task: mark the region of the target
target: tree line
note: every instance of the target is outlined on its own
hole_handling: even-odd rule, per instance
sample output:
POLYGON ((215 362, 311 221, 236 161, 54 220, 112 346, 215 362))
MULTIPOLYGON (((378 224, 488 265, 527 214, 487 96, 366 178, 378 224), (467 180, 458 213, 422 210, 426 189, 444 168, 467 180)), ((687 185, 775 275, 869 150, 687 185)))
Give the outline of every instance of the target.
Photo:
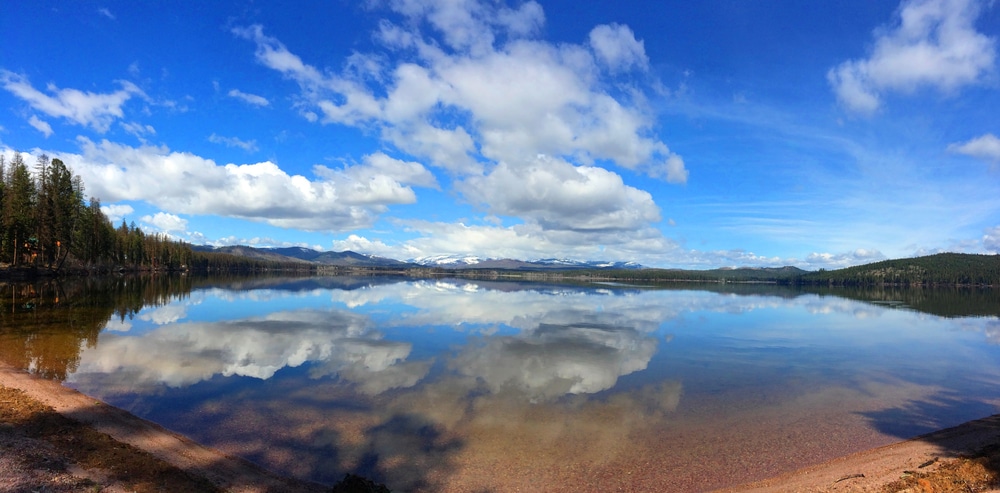
POLYGON ((821 270, 800 276, 796 281, 805 284, 823 284, 849 286, 927 286, 940 285, 963 286, 1000 286, 1000 255, 943 253, 921 257, 889 260, 830 271, 821 270))
POLYGON ((91 272, 130 271, 255 271, 292 268, 302 270, 301 265, 193 251, 191 245, 162 234, 147 234, 133 222, 128 224, 124 221, 116 227, 102 210, 100 200, 93 197, 86 200, 84 182, 59 159, 51 159, 44 154, 38 157, 31 171, 20 152, 15 152, 10 160, 0 154, 0 270, 60 273, 69 270, 82 270, 91 272))

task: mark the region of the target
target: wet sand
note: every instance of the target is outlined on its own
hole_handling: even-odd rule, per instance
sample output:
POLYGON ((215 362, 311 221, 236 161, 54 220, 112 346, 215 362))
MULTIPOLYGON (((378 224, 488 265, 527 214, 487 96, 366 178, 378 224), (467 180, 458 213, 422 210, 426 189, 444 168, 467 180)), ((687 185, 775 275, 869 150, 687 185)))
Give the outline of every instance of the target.
MULTIPOLYGON (((739 416, 755 420, 754 426, 737 428, 756 435, 751 438, 727 435, 738 427, 726 427, 707 420, 702 427, 687 422, 688 432, 670 437, 676 445, 676 454, 652 448, 657 436, 633 443, 620 443, 611 460, 600 460, 603 451, 575 448, 566 443, 550 444, 554 458, 538 463, 537 456, 505 457, 501 443, 483 443, 480 451, 499 446, 491 457, 481 452, 458 457, 452 472, 461 472, 434 482, 448 492, 487 488, 496 491, 697 491, 750 492, 813 491, 817 492, 870 491, 935 458, 945 459, 975 452, 986 445, 1000 443, 1000 415, 971 422, 901 442, 888 435, 866 430, 858 415, 831 409, 826 413, 811 416, 799 415, 790 422, 787 416, 739 416), (562 464, 557 457, 568 453, 593 455, 593 460, 562 464), (683 459, 700 450, 713 460, 692 461, 683 459), (523 470, 535 471, 525 476, 523 470)), ((280 477, 246 461, 196 443, 184 437, 56 383, 35 377, 0 363, 0 385, 19 389, 63 414, 124 442, 148 451, 174 465, 204 477, 228 491, 322 491, 318 485, 280 477)), ((812 405, 820 410, 841 396, 827 395, 812 405)), ((932 470, 940 460, 923 469, 932 470)))
POLYGON ((53 408, 58 413, 82 423, 119 441, 141 449, 187 472, 203 477, 224 490, 242 493, 257 493, 282 491, 291 493, 325 491, 321 486, 275 475, 247 461, 227 455, 196 443, 180 435, 114 407, 103 403, 53 381, 39 378, 0 362, 0 385, 21 390, 30 397, 53 408))

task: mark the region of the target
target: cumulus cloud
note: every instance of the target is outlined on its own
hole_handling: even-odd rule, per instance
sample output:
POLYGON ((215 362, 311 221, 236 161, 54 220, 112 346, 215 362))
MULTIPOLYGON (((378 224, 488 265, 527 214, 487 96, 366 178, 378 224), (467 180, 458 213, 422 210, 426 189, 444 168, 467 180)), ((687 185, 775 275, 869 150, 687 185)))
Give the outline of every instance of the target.
POLYGON ((235 137, 223 137, 214 133, 209 136, 208 140, 213 143, 226 145, 227 147, 244 149, 244 151, 251 152, 256 152, 258 148, 255 140, 245 141, 235 137))
POLYGON ((171 233, 186 232, 188 221, 175 215, 162 212, 159 212, 154 215, 145 215, 139 220, 152 226, 161 232, 171 233))
POLYGON ((124 217, 133 213, 134 209, 132 206, 124 204, 110 204, 108 205, 102 205, 101 210, 109 219, 113 224, 117 225, 124 217))
POLYGON ((468 346, 454 361, 454 367, 464 374, 481 379, 494 394, 510 388, 524 393, 533 399, 546 400, 569 394, 593 393, 612 388, 620 376, 645 369, 657 346, 657 340, 631 328, 593 323, 564 325, 543 324, 530 333, 512 337, 489 337, 480 344, 468 346))
POLYGON ((991 133, 988 133, 983 135, 962 143, 953 143, 948 146, 948 151, 970 156, 979 159, 996 164, 1000 164, 1000 138, 991 133))
POLYGON ((675 254, 678 249, 677 243, 666 238, 655 228, 649 227, 628 231, 617 229, 579 230, 558 230, 544 229, 537 224, 521 224, 510 226, 420 221, 406 221, 401 223, 409 232, 419 236, 407 241, 398 248, 396 258, 418 258, 437 254, 454 255, 467 254, 471 252, 490 257, 528 259, 551 258, 555 251, 563 258, 621 260, 626 261, 641 257, 675 254), (615 251, 605 250, 604 245, 616 245, 615 251))
POLYGON ((613 71, 628 70, 634 66, 641 69, 648 69, 648 59, 646 55, 643 42, 635 39, 635 35, 629 27, 617 24, 596 26, 590 33, 589 38, 590 44, 599 61, 613 71))
POLYGON ((991 252, 1000 254, 1000 225, 987 230, 982 238, 982 242, 984 249, 991 252))
POLYGON ((174 323, 187 317, 187 306, 175 303, 154 308, 155 309, 143 311, 138 317, 140 320, 149 321, 157 325, 165 325, 174 323))
POLYGON ((540 225, 545 229, 586 231, 597 230, 635 230, 660 219, 659 210, 649 193, 625 185, 620 176, 602 168, 572 165, 562 160, 540 157, 535 161, 536 165, 525 169, 516 169, 502 162, 487 176, 468 179, 462 188, 472 200, 486 204, 491 213, 525 218, 540 225))
POLYGON ((654 119, 644 102, 640 85, 627 72, 649 68, 644 46, 627 25, 596 26, 584 44, 554 44, 535 38, 544 24, 544 14, 536 2, 527 2, 514 9, 492 2, 435 2, 419 0, 386 3, 388 8, 405 19, 401 22, 382 20, 374 39, 399 56, 395 63, 378 54, 357 53, 351 56, 340 71, 311 65, 258 25, 235 28, 233 34, 253 42, 257 62, 296 82, 301 90, 300 113, 309 121, 374 129, 393 148, 455 175, 463 197, 493 214, 515 216, 542 229, 584 231, 611 228, 643 228, 661 218, 650 194, 626 185, 611 167, 633 170, 672 183, 685 184, 689 175, 683 160, 654 133, 654 119), (529 189, 508 186, 517 176, 529 178, 529 189))
POLYGON ((308 361, 319 365, 312 370, 318 375, 339 373, 343 379, 357 382, 373 393, 391 388, 415 384, 419 377, 420 365, 409 365, 410 376, 400 375, 398 371, 384 378, 377 374, 405 360, 412 349, 409 343, 382 340, 381 335, 372 330, 367 318, 347 312, 302 311, 273 313, 263 317, 212 323, 196 322, 178 324, 174 322, 184 316, 183 312, 164 307, 144 315, 147 319, 164 326, 138 336, 124 336, 110 333, 102 335, 101 345, 83 351, 77 374, 98 373, 125 373, 131 382, 138 385, 164 384, 173 387, 187 386, 220 375, 238 375, 267 380, 282 368, 299 366, 308 361), (365 385, 368 378, 375 381, 365 385))
POLYGON ((261 107, 269 106, 269 100, 261 96, 243 92, 237 89, 233 89, 229 91, 228 96, 241 100, 251 105, 261 107))
POLYGON ((457 51, 466 51, 477 54, 489 51, 495 42, 498 32, 514 38, 529 36, 539 31, 544 23, 544 12, 540 5, 533 1, 525 2, 517 8, 510 8, 500 3, 469 1, 430 1, 422 0, 412 1, 405 0, 388 2, 389 8, 407 17, 410 22, 426 22, 440 33, 446 46, 457 51))
POLYGON ((315 168, 315 172, 320 176, 333 178, 341 175, 349 177, 358 182, 366 182, 376 181, 386 176, 392 176, 401 182, 428 188, 438 188, 438 182, 432 173, 419 163, 411 161, 404 161, 393 158, 381 152, 365 156, 360 165, 349 166, 339 170, 335 170, 318 164, 315 168))
POLYGON ((35 115, 33 115, 29 118, 28 122, 31 126, 40 132, 44 134, 46 138, 47 138, 53 134, 53 130, 48 122, 40 119, 35 115))
POLYGON ((433 176, 418 163, 398 161, 376 154, 361 163, 337 171, 316 167, 317 179, 310 179, 301 175, 289 175, 272 162, 220 165, 213 161, 189 153, 173 152, 165 147, 149 146, 131 147, 106 141, 96 142, 80 137, 81 154, 49 153, 65 161, 87 184, 89 193, 109 202, 132 200, 146 202, 169 214, 214 214, 266 222, 275 226, 316 231, 342 231, 370 226, 379 214, 385 212, 390 205, 412 203, 417 199, 411 186, 435 186, 433 176))
POLYGON ((845 61, 828 72, 827 77, 839 101, 850 110, 861 113, 871 113, 880 108, 883 94, 894 91, 909 92, 925 86, 948 92, 963 86, 979 82, 985 73, 993 67, 996 57, 996 40, 976 31, 975 26, 982 4, 975 0, 909 0, 902 3, 893 24, 876 31, 874 43, 868 58, 845 61))
POLYGON ((75 89, 61 89, 50 83, 46 88, 49 95, 34 88, 26 77, 6 70, 0 70, 0 82, 6 90, 25 101, 34 109, 56 118, 62 118, 79 125, 90 127, 100 133, 107 132, 112 122, 124 116, 123 105, 134 96, 146 97, 145 93, 136 85, 127 81, 119 81, 120 89, 111 93, 98 93, 86 92, 75 89))
POLYGON ((858 249, 851 252, 837 254, 827 253, 811 253, 806 260, 807 264, 825 268, 840 268, 869 263, 885 260, 887 257, 879 251, 874 249, 858 249))
POLYGON ((262 247, 266 248, 273 247, 278 248, 295 247, 310 248, 316 250, 322 250, 322 247, 318 245, 313 245, 303 242, 293 242, 267 237, 240 237, 231 235, 219 238, 209 239, 199 232, 190 232, 187 235, 189 243, 200 244, 204 244, 214 246, 234 246, 238 245, 247 246, 262 247))
POLYGON ((104 330, 114 332, 127 332, 131 330, 132 326, 130 319, 121 319, 112 317, 105 326, 104 330))

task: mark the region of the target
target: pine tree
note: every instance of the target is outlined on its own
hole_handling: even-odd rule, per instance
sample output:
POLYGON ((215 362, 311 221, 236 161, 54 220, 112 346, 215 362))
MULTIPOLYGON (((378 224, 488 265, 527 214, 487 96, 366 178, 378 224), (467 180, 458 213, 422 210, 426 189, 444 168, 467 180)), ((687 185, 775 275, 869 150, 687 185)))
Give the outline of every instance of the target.
POLYGON ((0 153, 0 262, 4 262, 8 261, 7 250, 7 230, 5 218, 5 205, 6 179, 7 175, 6 170, 6 157, 0 153))
POLYGON ((55 219, 52 204, 52 194, 49 177, 50 165, 50 160, 47 155, 41 154, 36 161, 36 192, 34 212, 34 233, 36 253, 35 260, 36 264, 40 262, 50 266, 54 245, 52 225, 55 219))
POLYGON ((78 189, 71 172, 60 159, 53 159, 48 174, 49 185, 48 190, 49 209, 51 210, 51 222, 50 229, 52 237, 49 247, 52 253, 49 265, 56 261, 56 269, 60 268, 71 249, 74 238, 74 231, 82 206, 82 189, 78 189))
POLYGON ((23 258, 29 258, 34 252, 34 224, 36 192, 34 183, 20 153, 16 152, 11 162, 4 205, 4 225, 8 235, 7 241, 11 249, 11 263, 16 266, 22 263, 23 258))

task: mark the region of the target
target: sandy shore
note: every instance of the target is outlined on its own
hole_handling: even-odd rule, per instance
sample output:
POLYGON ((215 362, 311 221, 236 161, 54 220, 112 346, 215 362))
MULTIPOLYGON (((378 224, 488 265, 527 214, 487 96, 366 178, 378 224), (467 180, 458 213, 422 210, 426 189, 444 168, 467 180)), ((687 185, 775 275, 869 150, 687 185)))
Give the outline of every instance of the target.
MULTIPOLYGON (((85 424, 120 441, 144 450, 183 470, 205 478, 223 490, 238 492, 257 492, 274 491, 301 492, 324 491, 319 485, 279 477, 249 462, 203 446, 168 430, 54 382, 37 378, 0 362, 0 385, 20 390, 30 397, 55 409, 58 413, 85 424)), ((883 486, 913 471, 928 472, 959 456, 974 454, 987 446, 1000 443, 1000 414, 898 443, 857 453, 758 482, 719 490, 726 493, 745 492, 812 492, 877 491, 883 486)))
POLYGON ((154 456, 180 469, 204 478, 224 490, 242 493, 285 492, 312 492, 325 491, 321 486, 277 476, 247 461, 226 455, 218 451, 201 445, 148 421, 136 417, 125 411, 103 403, 53 381, 38 378, 0 362, 0 386, 22 390, 27 396, 53 408, 56 412, 86 425, 119 441, 149 452, 154 456))
POLYGON ((1000 414, 965 423, 956 427, 941 430, 909 440, 853 454, 755 483, 719 490, 719 493, 822 492, 877 492, 885 485, 915 471, 930 472, 950 460, 975 454, 988 446, 1000 443, 1000 414))

